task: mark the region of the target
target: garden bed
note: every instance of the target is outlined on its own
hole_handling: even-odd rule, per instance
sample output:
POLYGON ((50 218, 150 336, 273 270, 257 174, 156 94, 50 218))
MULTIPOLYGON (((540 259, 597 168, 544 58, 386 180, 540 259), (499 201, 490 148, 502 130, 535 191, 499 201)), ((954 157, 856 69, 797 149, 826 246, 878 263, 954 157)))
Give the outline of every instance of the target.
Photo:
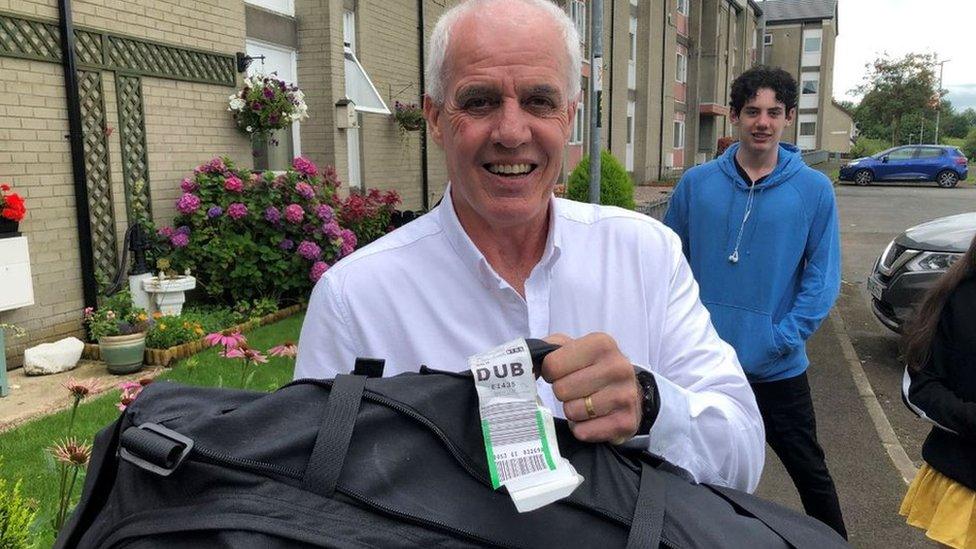
MULTIPOLYGON (((208 347, 203 338, 164 349, 147 348, 145 352, 145 365, 166 367, 174 360, 182 359, 197 353, 208 347)), ((295 304, 264 316, 230 327, 221 331, 228 332, 239 331, 243 333, 264 325, 272 323, 301 312, 305 308, 305 304, 295 304)), ((86 343, 82 357, 91 360, 101 360, 99 345, 86 343)))

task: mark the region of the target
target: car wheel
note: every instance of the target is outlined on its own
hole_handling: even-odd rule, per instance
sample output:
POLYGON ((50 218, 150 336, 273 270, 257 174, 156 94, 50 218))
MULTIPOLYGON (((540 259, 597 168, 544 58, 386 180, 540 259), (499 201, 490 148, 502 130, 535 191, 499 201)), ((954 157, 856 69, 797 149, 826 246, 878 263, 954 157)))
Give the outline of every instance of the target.
POLYGON ((873 180, 873 176, 872 172, 866 169, 862 169, 857 171, 854 175, 853 180, 858 185, 865 186, 870 184, 873 180))
POLYGON ((936 180, 939 186, 943 188, 952 188, 956 186, 960 177, 954 172, 949 170, 945 170, 938 174, 936 180))

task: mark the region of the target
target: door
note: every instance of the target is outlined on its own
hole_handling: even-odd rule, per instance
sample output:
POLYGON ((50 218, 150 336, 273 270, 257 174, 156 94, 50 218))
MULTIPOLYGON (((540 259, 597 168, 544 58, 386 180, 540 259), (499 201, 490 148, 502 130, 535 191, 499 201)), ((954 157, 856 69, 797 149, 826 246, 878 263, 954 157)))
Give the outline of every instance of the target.
POLYGON ((876 169, 876 179, 882 180, 885 179, 889 180, 910 179, 919 176, 913 165, 913 161, 917 148, 907 146, 899 148, 893 150, 882 158, 876 169))
POLYGON ((916 168, 918 172, 918 179, 933 181, 937 175, 946 164, 946 160, 943 149, 934 147, 920 147, 915 161, 916 168))

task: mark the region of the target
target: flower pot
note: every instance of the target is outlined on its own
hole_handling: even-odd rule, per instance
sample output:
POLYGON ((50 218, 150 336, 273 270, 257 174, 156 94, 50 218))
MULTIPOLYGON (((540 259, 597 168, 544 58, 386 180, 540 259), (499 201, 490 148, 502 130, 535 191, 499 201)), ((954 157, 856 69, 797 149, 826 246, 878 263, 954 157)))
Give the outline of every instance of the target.
POLYGON ((0 216, 0 238, 19 236, 18 228, 20 223, 0 216))
POLYGON ((99 339, 100 357, 105 361, 109 372, 116 375, 128 374, 136 372, 142 369, 145 351, 146 334, 141 332, 136 334, 113 336, 105 336, 99 339))
POLYGON ((188 275, 182 275, 177 277, 161 279, 157 277, 153 277, 143 280, 143 287, 146 292, 152 295, 150 306, 150 313, 158 311, 165 315, 175 316, 180 314, 185 300, 185 292, 196 288, 196 278, 188 275))

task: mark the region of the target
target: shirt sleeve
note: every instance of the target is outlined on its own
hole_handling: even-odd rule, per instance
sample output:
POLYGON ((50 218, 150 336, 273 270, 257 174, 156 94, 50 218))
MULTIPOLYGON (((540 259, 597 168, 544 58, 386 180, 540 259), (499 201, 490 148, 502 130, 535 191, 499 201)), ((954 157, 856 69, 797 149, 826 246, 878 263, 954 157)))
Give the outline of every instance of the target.
POLYGON ((813 217, 804 252, 805 263, 802 271, 800 288, 789 311, 775 326, 774 340, 780 353, 787 354, 808 339, 817 329, 832 307, 839 293, 841 260, 839 226, 836 204, 832 188, 828 186, 821 193, 813 217))
POLYGON ((350 323, 339 297, 338 288, 340 281, 326 273, 315 287, 312 294, 300 334, 294 375, 294 379, 311 378, 331 378, 340 373, 349 373, 357 355, 356 348, 349 330, 350 323), (337 365, 347 365, 346 369, 340 370, 337 365))
POLYGON ((762 421, 755 398, 732 348, 719 338, 711 323, 709 314, 699 300, 697 284, 675 238, 672 236, 670 295, 657 365, 641 365, 654 373, 658 385, 661 409, 648 437, 642 437, 649 451, 684 469, 695 481, 720 485, 753 492, 758 485, 765 458, 765 436, 762 421))

